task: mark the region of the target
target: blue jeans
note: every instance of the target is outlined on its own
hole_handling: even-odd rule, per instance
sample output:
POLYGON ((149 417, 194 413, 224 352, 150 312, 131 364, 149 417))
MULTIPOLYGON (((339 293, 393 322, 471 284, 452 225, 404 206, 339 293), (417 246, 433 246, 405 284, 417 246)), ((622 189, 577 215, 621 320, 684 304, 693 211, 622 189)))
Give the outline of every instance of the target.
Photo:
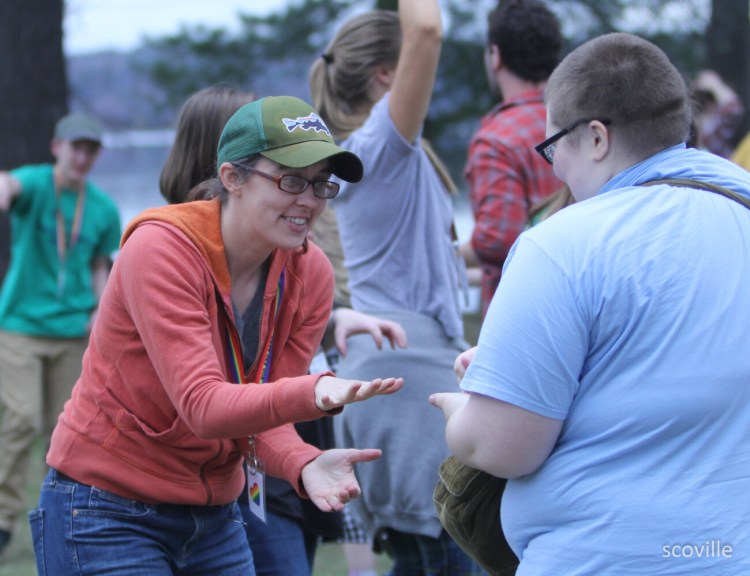
POLYGON ((219 506, 194 506, 163 504, 153 505, 121 497, 110 492, 75 482, 52 468, 42 485, 39 506, 29 514, 39 576, 85 576, 102 575, 133 576, 146 574, 154 576, 255 576, 253 561, 242 524, 242 518, 236 503, 219 506))
POLYGON ((388 576, 480 576, 485 574, 480 567, 453 541, 443 529, 438 539, 425 536, 406 533, 390 529, 386 529, 378 535, 381 545, 392 558, 394 562, 392 569, 388 576))
POLYGON ((312 542, 308 542, 300 521, 278 514, 266 511, 266 525, 251 513, 248 506, 240 501, 239 505, 246 524, 245 529, 252 551, 257 576, 308 576, 312 574, 317 536, 312 534, 312 542))

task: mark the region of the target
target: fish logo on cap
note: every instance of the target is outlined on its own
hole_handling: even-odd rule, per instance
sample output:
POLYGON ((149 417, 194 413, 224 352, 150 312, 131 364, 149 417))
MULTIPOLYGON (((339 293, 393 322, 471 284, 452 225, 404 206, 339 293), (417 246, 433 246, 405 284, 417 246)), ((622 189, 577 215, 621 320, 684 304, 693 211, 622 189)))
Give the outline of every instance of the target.
POLYGON ((290 118, 283 118, 282 120, 287 129, 290 133, 299 128, 305 131, 313 130, 316 132, 323 132, 330 137, 330 132, 321 118, 315 113, 308 114, 310 115, 298 117, 294 119, 290 118))

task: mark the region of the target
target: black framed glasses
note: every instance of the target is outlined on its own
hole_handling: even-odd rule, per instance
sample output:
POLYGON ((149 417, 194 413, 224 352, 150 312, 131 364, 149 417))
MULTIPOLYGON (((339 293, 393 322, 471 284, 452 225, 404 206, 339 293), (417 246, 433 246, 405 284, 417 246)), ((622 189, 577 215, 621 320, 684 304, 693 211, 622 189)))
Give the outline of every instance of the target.
POLYGON ((243 164, 235 164, 235 166, 250 173, 260 176, 275 183, 280 190, 295 195, 303 193, 309 185, 312 185, 314 195, 319 198, 324 199, 332 199, 338 194, 340 187, 338 183, 326 180, 309 180, 301 176, 287 174, 279 176, 274 176, 263 172, 243 164))
POLYGON ((561 130, 534 147, 537 153, 538 153, 543 157, 545 161, 551 165, 553 164, 555 150, 557 141, 571 132, 580 126, 596 120, 605 125, 612 124, 610 119, 587 118, 578 120, 566 128, 561 130))

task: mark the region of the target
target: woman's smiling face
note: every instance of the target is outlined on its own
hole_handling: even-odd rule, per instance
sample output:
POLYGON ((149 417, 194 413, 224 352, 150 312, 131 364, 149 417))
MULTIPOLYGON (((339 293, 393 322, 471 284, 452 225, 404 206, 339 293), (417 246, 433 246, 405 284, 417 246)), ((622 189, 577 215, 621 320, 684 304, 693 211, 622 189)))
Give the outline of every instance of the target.
MULTIPOLYGON (((294 194, 281 190, 275 182, 256 174, 246 173, 244 181, 238 184, 239 194, 231 210, 240 210, 246 215, 242 221, 254 243, 259 242, 268 248, 295 249, 302 245, 310 232, 315 221, 326 206, 326 200, 314 196, 312 184, 308 186, 302 193, 294 194)), ((272 177, 292 175, 304 178, 311 182, 329 180, 331 174, 329 162, 325 160, 304 168, 288 168, 262 157, 253 168, 272 177)))

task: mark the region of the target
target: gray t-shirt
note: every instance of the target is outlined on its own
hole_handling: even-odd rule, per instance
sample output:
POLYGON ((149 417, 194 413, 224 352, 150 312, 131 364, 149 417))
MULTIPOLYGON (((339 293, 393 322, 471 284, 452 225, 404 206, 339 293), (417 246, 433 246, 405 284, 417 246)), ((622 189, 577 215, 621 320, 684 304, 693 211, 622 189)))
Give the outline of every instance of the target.
POLYGON ((459 303, 459 266, 450 233, 453 213, 452 200, 435 169, 422 148, 419 137, 412 145, 402 137, 390 119, 387 95, 374 107, 366 123, 341 144, 362 158, 365 170, 365 178, 358 184, 342 182, 340 193, 334 201, 346 266, 349 271, 352 307, 364 311, 404 311, 420 313, 438 320, 449 338, 460 338, 464 335, 459 303))

